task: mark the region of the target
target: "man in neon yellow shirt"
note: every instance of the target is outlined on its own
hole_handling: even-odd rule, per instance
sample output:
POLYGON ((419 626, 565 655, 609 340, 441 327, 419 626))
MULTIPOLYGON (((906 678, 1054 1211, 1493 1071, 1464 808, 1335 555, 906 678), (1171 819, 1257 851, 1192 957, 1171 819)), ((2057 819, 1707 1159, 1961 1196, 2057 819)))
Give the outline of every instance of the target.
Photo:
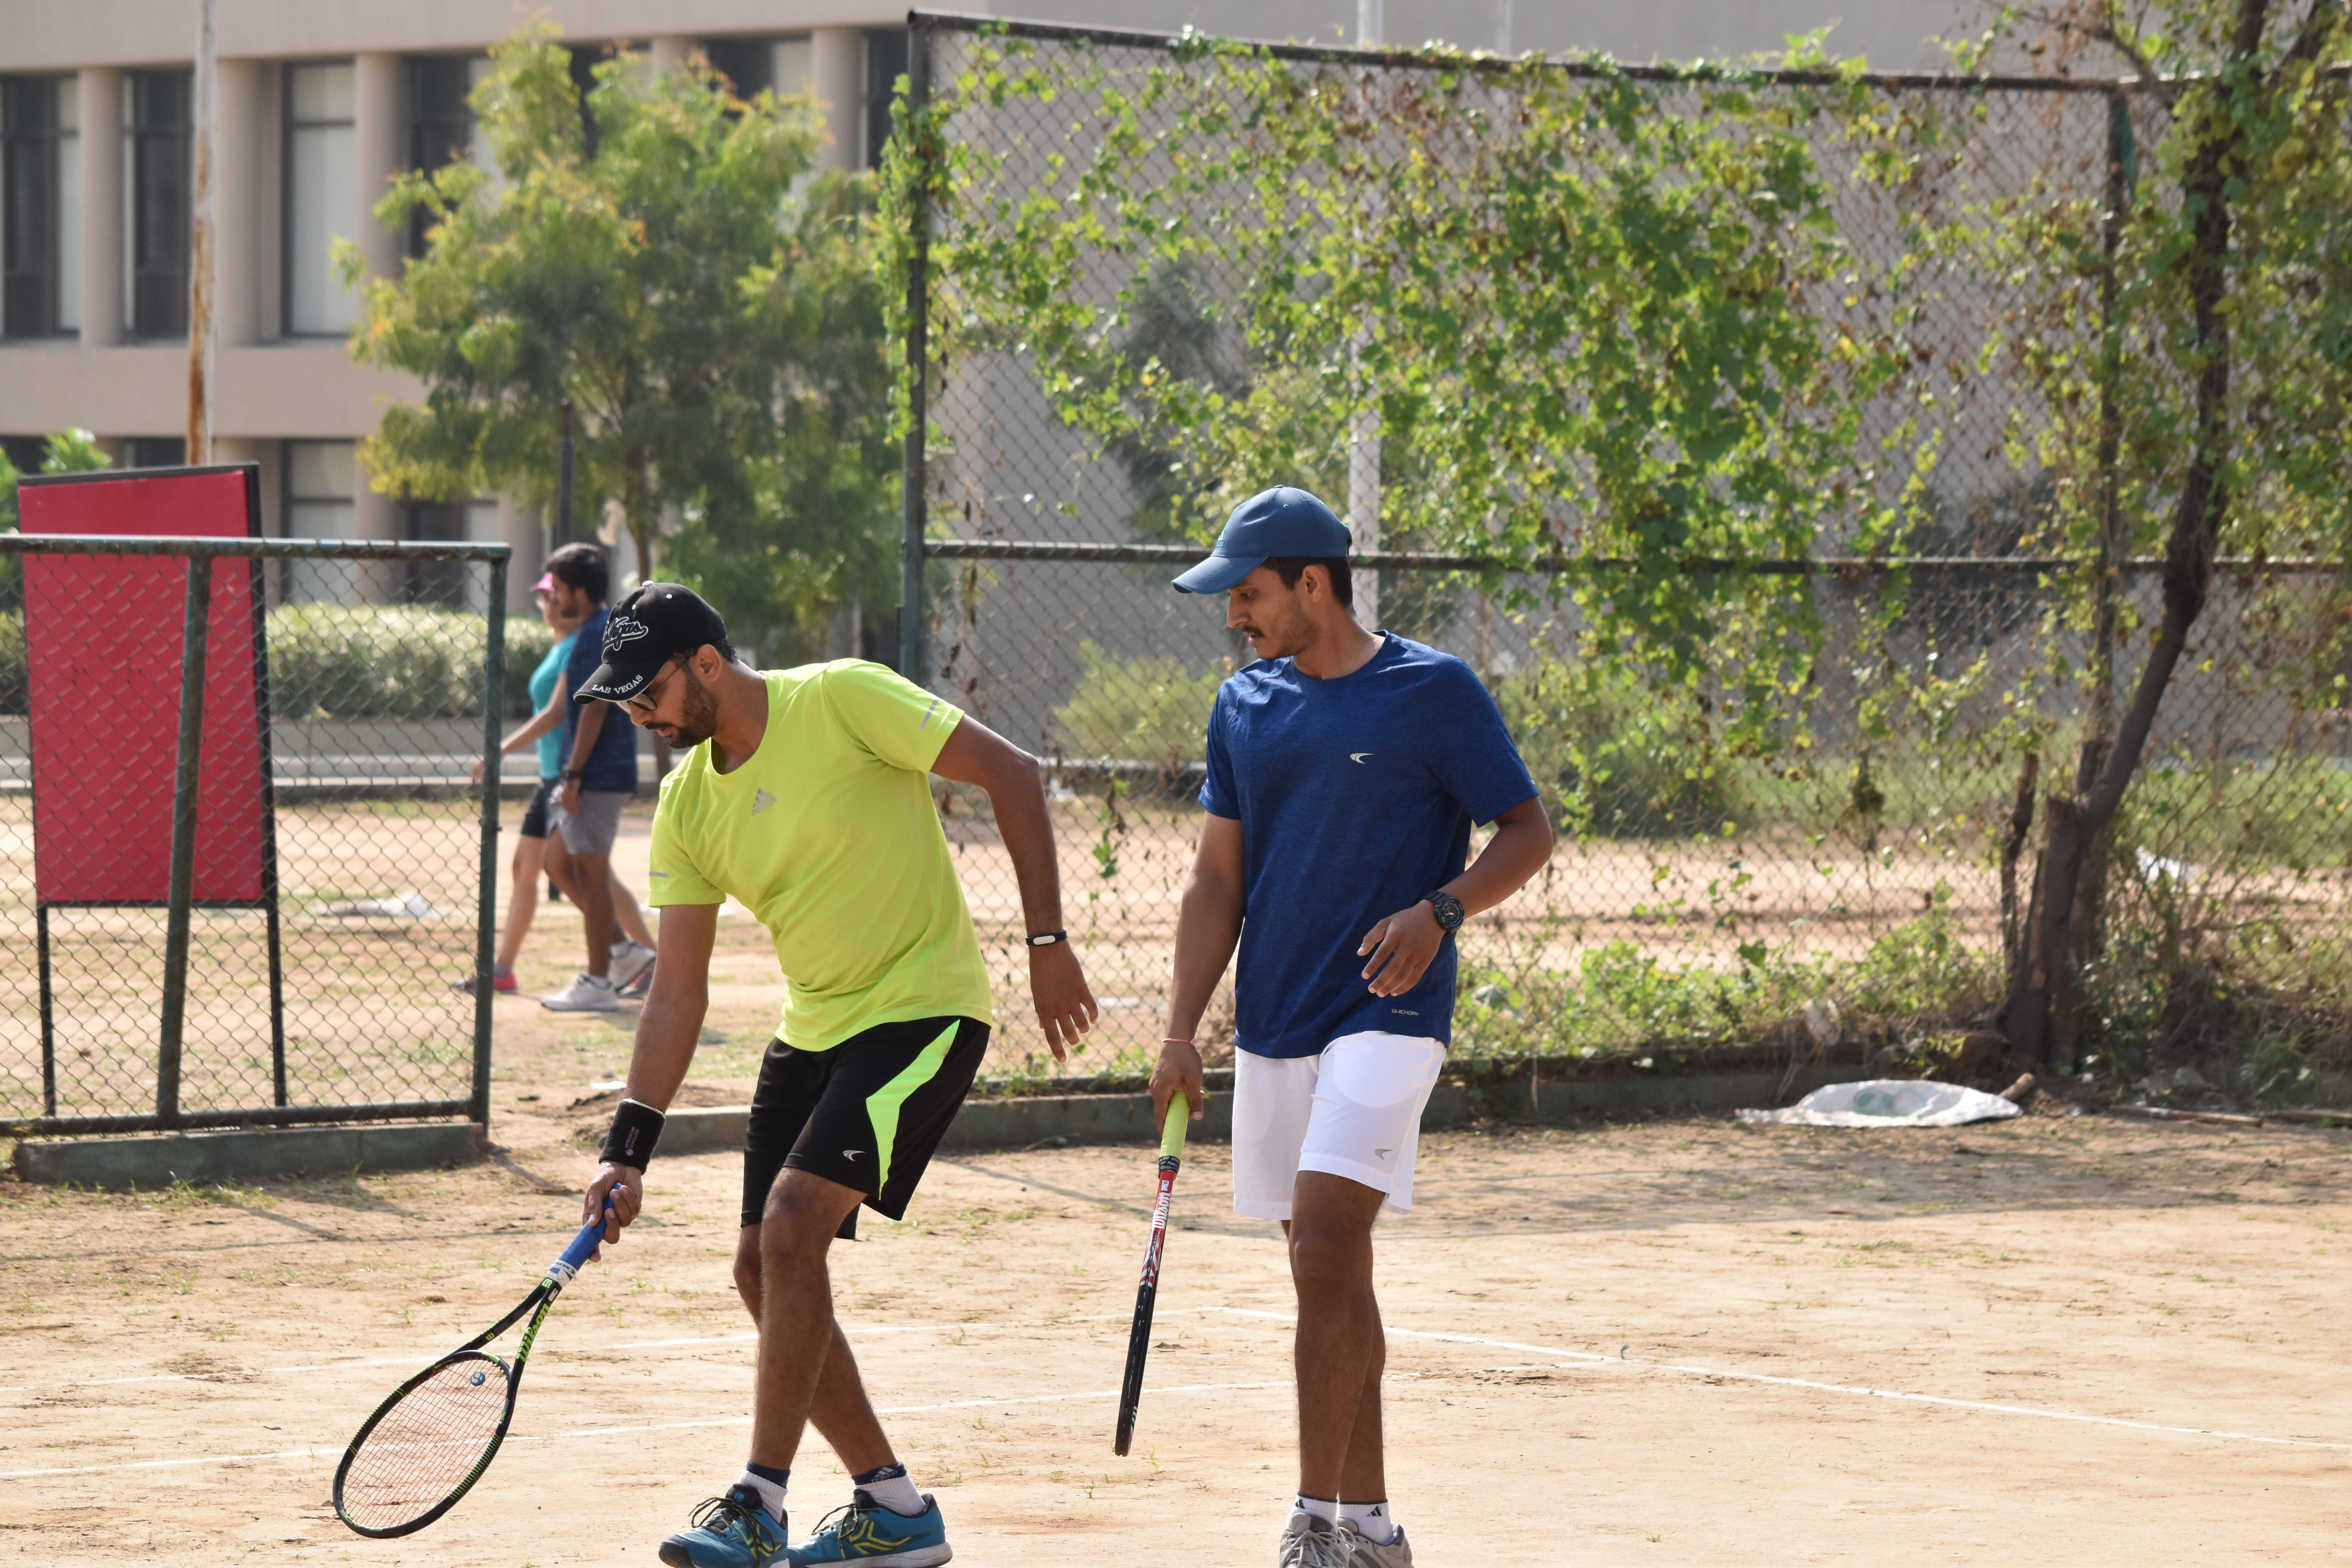
POLYGON ((573 700, 611 701, 686 754, 663 784, 653 831, 649 902, 660 910, 656 977, 639 1021, 627 1089, 585 1199, 584 1218, 604 1211, 611 1240, 642 1210, 646 1162, 698 1041, 719 906, 731 894, 768 926, 789 984, 778 1037, 768 1049, 752 1104, 735 1281, 761 1331, 751 1458, 741 1476, 659 1549, 674 1568, 765 1568, 772 1563, 865 1562, 881 1568, 925 1568, 951 1557, 937 1502, 916 1490, 877 1422, 834 1314, 824 1255, 835 1236, 851 1236, 860 1203, 897 1219, 973 1079, 993 1017, 986 968, 927 781, 928 772, 985 789, 1023 893, 1037 1016, 1057 1060, 1091 1026, 1097 1008, 1063 930, 1051 824, 1035 761, 940 699, 879 666, 854 659, 757 673, 738 661, 718 614, 688 588, 656 582, 616 605, 604 634, 603 661, 573 700), (807 1539, 787 1546, 784 1485, 805 1426, 813 1423, 853 1476, 853 1501, 807 1539))

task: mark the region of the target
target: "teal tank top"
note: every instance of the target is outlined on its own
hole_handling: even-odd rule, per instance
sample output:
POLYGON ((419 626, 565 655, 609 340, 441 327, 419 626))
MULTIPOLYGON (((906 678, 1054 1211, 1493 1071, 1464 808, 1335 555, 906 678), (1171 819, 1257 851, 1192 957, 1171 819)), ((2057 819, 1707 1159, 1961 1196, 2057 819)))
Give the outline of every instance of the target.
MULTIPOLYGON (((564 668, 577 633, 559 640, 535 669, 529 683, 529 693, 534 714, 545 707, 564 668)), ((562 770, 561 746, 563 728, 560 726, 537 739, 539 775, 543 782, 559 777, 562 770)))

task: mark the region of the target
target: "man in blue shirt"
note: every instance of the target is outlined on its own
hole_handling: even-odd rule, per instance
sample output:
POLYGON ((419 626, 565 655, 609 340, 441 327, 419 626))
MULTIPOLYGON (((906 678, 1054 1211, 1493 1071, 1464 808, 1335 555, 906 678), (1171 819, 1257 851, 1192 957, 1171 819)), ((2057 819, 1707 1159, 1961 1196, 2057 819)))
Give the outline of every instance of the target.
MULTIPOLYGON (((611 879, 611 853, 623 810, 634 796, 638 779, 634 726, 609 717, 609 704, 567 702, 561 747, 563 762, 561 786, 551 811, 546 868, 582 912, 588 967, 562 990, 541 999, 542 1006, 554 1011, 617 1011, 619 991, 654 960, 652 952, 634 941, 615 947, 616 922, 611 879)), ((553 552, 545 563, 560 612, 582 617, 567 665, 565 689, 577 694, 601 664, 608 620, 609 567, 600 548, 575 542, 553 552)))
POLYGON ((1174 580, 1180 591, 1226 594, 1229 620, 1259 656, 1221 687, 1208 728, 1204 831, 1178 922, 1167 1034, 1151 1085, 1160 1118, 1179 1089, 1200 1115, 1202 1064, 1193 1033, 1237 944, 1233 1165, 1237 1212, 1284 1223, 1298 1304, 1295 1357, 1300 1418, 1300 1488, 1278 1548, 1281 1568, 1409 1568, 1411 1549, 1388 1504, 1378 1391, 1385 1348, 1371 1275, 1371 1228, 1380 1210, 1407 1211, 1420 1117, 1444 1059, 1455 993, 1454 933, 1465 917, 1499 904, 1548 862, 1551 826, 1490 694, 1462 661, 1390 633, 1367 633, 1352 619, 1346 526, 1313 494, 1278 487, 1236 507, 1209 559, 1174 580), (1465 867, 1473 823, 1493 821, 1497 830, 1475 864, 1465 867))

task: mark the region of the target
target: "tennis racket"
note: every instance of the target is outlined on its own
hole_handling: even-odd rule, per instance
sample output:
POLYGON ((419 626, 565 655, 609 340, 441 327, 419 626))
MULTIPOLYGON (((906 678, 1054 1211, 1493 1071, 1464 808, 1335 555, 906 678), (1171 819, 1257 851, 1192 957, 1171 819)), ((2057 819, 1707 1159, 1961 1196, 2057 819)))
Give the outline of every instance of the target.
POLYGON ((1145 1366, 1151 1335, 1154 1305, 1174 1180, 1179 1170, 1190 1117, 1189 1099, 1180 1092, 1171 1099, 1165 1118, 1158 1169, 1158 1188, 1150 1232, 1132 1324, 1115 1432, 1115 1453, 1121 1458, 1129 1454, 1140 1400, 1145 1366))
POLYGON ((550 1308, 602 1241, 605 1220, 600 1218, 584 1226, 530 1294, 497 1323, 404 1383, 366 1419, 344 1454, 334 1477, 333 1504, 341 1521, 362 1536, 382 1538, 407 1535, 436 1521, 458 1501, 487 1469, 508 1431, 527 1356, 550 1308), (509 1363, 481 1349, 527 1314, 531 1318, 509 1363))

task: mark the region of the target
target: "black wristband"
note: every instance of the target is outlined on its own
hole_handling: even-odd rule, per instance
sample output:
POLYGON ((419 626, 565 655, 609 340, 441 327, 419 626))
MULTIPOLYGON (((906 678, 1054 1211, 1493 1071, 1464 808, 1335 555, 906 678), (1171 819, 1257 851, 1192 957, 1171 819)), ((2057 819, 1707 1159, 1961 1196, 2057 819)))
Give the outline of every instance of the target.
POLYGON ((662 1112, 632 1099, 623 1099, 616 1110, 600 1156, 603 1163, 627 1165, 642 1171, 646 1169, 667 1117, 662 1112))
POLYGON ((1025 940, 1027 945, 1033 948, 1042 948, 1066 942, 1068 939, 1066 929, 1029 935, 1025 940))

